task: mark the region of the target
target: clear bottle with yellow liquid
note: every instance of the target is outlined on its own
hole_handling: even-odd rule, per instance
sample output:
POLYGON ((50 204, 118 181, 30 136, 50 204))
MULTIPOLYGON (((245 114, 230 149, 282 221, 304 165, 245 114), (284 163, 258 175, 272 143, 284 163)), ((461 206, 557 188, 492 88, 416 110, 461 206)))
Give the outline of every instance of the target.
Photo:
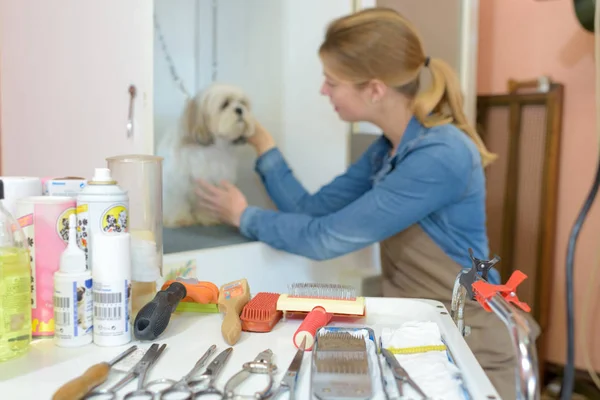
MULTIPOLYGON (((0 362, 14 358, 27 352, 29 348, 32 336, 31 313, 31 267, 27 241, 26 237, 17 221, 0 202, 0 362)), ((0 178, 0 200, 4 198, 4 189, 2 180, 0 178)))

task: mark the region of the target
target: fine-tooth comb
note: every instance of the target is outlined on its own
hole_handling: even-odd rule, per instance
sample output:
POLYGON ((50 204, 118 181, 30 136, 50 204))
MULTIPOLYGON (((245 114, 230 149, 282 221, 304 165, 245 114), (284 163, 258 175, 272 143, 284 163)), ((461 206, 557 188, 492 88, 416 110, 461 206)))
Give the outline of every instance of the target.
POLYGON ((321 352, 328 351, 351 351, 366 352, 366 342, 363 337, 347 332, 328 332, 318 336, 319 343, 319 349, 321 352))
POLYGON ((316 342, 312 359, 311 388, 312 393, 320 400, 336 400, 347 399, 366 400, 372 398, 373 392, 370 367, 366 343, 366 339, 357 333, 338 331, 333 332, 321 331, 316 336, 316 342))

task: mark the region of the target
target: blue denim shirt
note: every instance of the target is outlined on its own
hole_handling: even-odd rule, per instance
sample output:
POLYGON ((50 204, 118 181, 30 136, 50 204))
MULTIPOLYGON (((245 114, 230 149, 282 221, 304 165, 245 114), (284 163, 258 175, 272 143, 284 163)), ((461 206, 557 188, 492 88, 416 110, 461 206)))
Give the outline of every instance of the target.
MULTIPOLYGON (((390 155, 392 145, 382 134, 347 171, 313 194, 308 193, 295 177, 278 149, 272 149, 257 159, 256 168, 269 194, 279 211, 267 210, 249 206, 241 216, 240 231, 245 237, 261 241, 277 249, 318 260, 331 259, 360 249, 383 240, 417 223, 446 254, 466 269, 471 267, 468 248, 472 248, 477 258, 489 257, 485 207, 485 178, 478 150, 468 136, 451 123, 427 129, 414 117, 408 125, 395 154, 390 155)), ((498 271, 493 271, 488 278, 491 283, 499 283, 498 271)))

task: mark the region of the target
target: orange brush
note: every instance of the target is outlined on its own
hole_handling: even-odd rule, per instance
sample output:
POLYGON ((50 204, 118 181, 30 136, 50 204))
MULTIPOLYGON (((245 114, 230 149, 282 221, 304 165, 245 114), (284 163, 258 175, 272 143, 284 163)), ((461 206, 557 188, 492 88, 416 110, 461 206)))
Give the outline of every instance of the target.
POLYGON ((306 338, 306 350, 312 349, 316 332, 319 328, 328 324, 334 316, 342 316, 356 318, 363 318, 366 314, 365 297, 356 297, 356 291, 353 287, 337 284, 305 284, 291 284, 290 294, 280 294, 277 303, 277 310, 282 311, 285 317, 288 313, 307 313, 302 323, 294 335, 293 340, 296 347, 300 345, 303 339, 306 338))
POLYGON ((280 295, 277 293, 263 292, 259 292, 244 306, 240 318, 242 322, 242 330, 249 332, 270 332, 278 321, 282 318, 282 312, 277 310, 277 301, 280 295))
POLYGON ((219 288, 213 283, 205 281, 198 281, 197 279, 187 278, 178 278, 175 280, 168 280, 163 284, 161 289, 164 290, 174 282, 179 282, 185 286, 187 294, 181 301, 184 302, 191 302, 203 304, 217 304, 219 293, 219 288))

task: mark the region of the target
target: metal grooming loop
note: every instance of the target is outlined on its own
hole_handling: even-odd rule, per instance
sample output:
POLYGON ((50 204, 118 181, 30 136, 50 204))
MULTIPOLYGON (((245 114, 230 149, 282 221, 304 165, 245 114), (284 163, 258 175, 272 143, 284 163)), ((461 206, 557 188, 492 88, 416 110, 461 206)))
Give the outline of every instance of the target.
POLYGON ((468 249, 473 267, 469 270, 464 270, 459 273, 455 281, 451 306, 451 315, 454 322, 463 336, 470 335, 470 327, 465 325, 464 308, 468 297, 470 301, 476 300, 488 311, 494 312, 504 323, 508 328, 518 362, 515 374, 517 393, 517 400, 540 400, 539 374, 537 355, 535 344, 531 337, 531 329, 526 319, 516 310, 515 305, 527 312, 531 310, 527 304, 520 302, 516 294, 516 288, 527 276, 520 271, 515 270, 505 285, 493 285, 487 282, 487 275, 490 269, 501 260, 497 256, 490 260, 480 260, 474 257, 472 249, 468 249))

